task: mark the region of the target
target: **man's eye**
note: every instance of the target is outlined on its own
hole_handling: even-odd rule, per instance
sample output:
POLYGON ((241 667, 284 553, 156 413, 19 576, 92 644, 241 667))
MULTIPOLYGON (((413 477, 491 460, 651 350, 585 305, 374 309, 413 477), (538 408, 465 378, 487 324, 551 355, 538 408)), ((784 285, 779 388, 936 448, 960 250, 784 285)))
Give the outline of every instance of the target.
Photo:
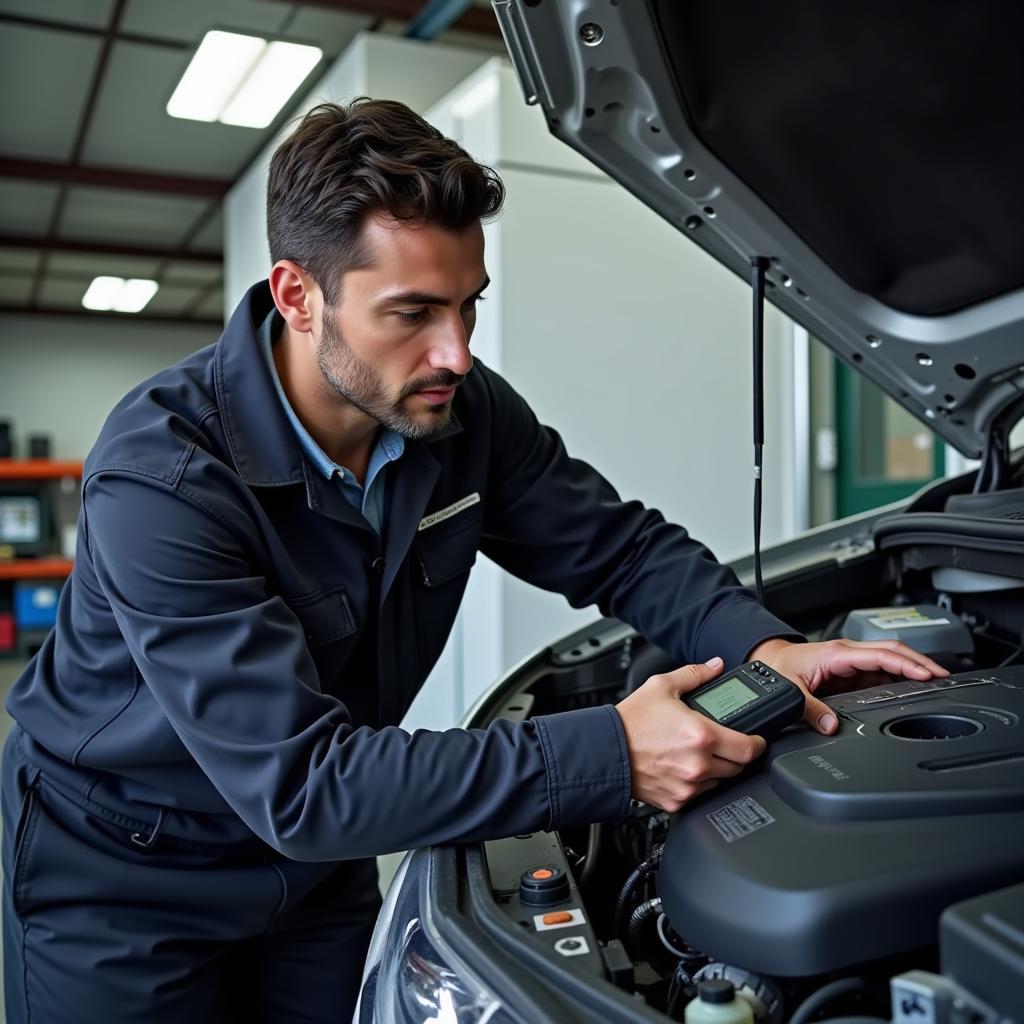
POLYGON ((397 311, 397 315, 403 322, 412 324, 420 322, 427 314, 426 308, 412 311, 397 311))

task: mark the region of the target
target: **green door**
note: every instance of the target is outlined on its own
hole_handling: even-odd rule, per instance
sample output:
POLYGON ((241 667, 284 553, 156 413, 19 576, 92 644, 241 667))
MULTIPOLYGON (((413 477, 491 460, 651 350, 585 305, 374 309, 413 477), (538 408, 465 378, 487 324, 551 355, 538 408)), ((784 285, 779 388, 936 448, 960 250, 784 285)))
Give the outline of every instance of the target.
POLYGON ((836 360, 836 423, 838 438, 838 458, 836 468, 836 517, 840 518, 887 504, 908 496, 929 481, 943 475, 945 470, 945 444, 928 428, 886 395, 874 384, 845 364, 836 360))

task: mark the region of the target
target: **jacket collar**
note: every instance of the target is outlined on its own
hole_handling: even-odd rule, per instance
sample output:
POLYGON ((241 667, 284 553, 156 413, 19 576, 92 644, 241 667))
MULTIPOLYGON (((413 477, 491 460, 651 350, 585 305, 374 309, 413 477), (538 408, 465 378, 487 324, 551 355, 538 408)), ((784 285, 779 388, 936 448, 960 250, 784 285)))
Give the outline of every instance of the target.
POLYGON ((259 326, 274 307, 268 281, 263 281, 250 288, 230 319, 216 347, 214 358, 214 373, 217 398, 232 459, 240 476, 249 486, 272 487, 304 482, 303 459, 298 440, 278 397, 260 348, 257 333, 259 326))

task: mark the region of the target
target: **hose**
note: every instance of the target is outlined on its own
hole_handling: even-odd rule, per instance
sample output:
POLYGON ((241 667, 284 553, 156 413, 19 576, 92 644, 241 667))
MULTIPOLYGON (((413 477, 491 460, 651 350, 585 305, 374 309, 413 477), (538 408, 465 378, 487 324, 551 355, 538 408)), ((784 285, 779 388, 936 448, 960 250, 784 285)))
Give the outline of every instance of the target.
POLYGON ((634 891, 645 876, 657 868, 660 864, 664 849, 664 844, 658 844, 654 849, 649 857, 630 873, 625 882, 616 902, 614 917, 614 931, 616 935, 620 935, 625 924, 626 912, 634 891))
POLYGON ((848 977, 831 982, 818 989, 804 1000, 797 1008, 789 1020, 789 1024, 807 1024, 813 1016, 838 996, 864 990, 868 987, 867 981, 859 977, 848 977))
POLYGON ((594 823, 589 826, 587 849, 578 881, 581 888, 585 886, 593 876, 597 863, 603 830, 601 823, 594 823))
POLYGON ((627 930, 627 947, 634 952, 639 948, 640 932, 647 919, 656 914, 661 914, 662 899, 656 897, 639 904, 634 910, 630 917, 627 930))

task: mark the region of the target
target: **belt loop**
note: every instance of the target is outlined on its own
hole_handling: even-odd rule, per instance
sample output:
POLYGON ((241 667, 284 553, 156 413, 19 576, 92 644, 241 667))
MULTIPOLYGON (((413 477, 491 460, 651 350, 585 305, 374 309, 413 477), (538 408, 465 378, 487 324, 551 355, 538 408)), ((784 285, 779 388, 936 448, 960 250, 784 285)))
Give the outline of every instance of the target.
POLYGON ((157 839, 162 829, 166 819, 166 815, 165 811, 162 807, 158 812, 157 821, 147 837, 139 832, 132 833, 130 837, 132 843, 143 848, 151 848, 157 839))

